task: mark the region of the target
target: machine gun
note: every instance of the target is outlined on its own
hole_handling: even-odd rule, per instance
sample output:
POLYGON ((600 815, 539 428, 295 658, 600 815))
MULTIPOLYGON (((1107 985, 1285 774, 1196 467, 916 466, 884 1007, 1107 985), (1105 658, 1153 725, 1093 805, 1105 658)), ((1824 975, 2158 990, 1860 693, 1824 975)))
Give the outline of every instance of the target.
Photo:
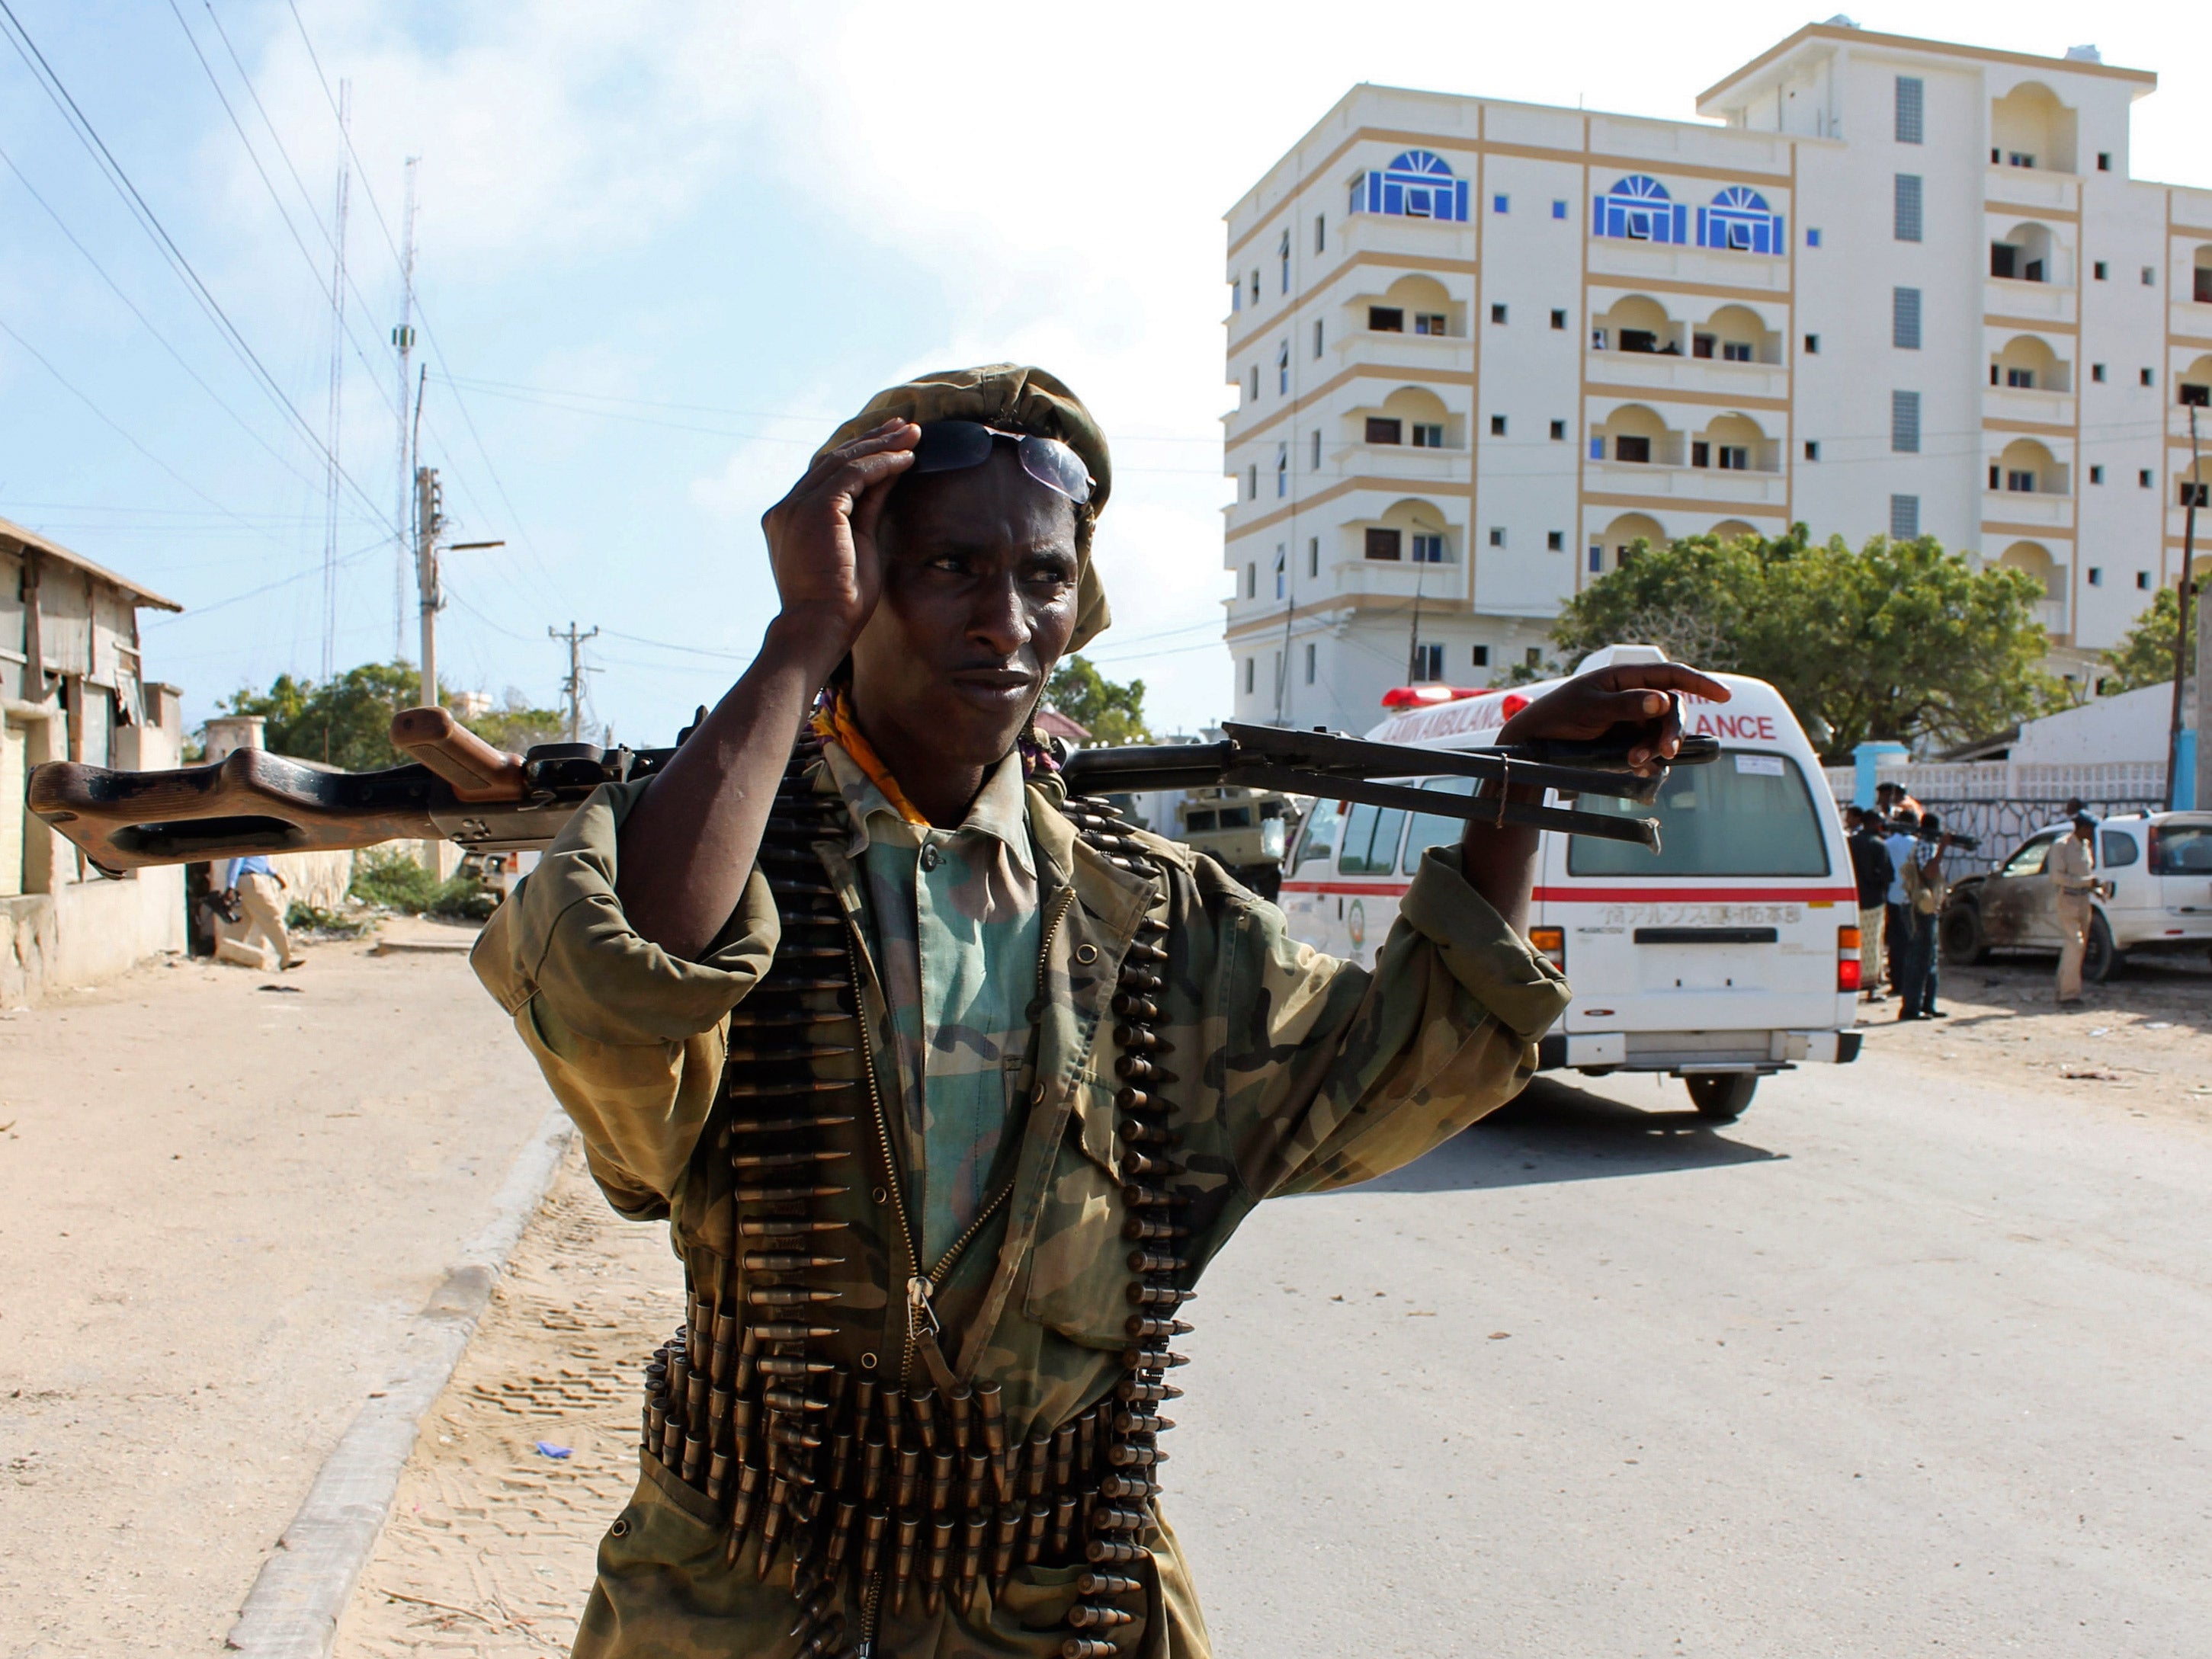
MULTIPOLYGON (((386 770, 357 774, 322 769, 259 750, 239 750, 218 763, 164 771, 125 772, 67 762, 34 767, 26 792, 31 811, 78 847, 101 873, 253 854, 368 847, 389 841, 449 839, 473 852, 543 850, 600 784, 651 777, 678 751, 550 743, 517 756, 494 749, 438 708, 404 710, 392 720, 392 742, 414 760, 386 770)), ((1658 850, 1658 821, 1515 801, 1509 791, 1522 785, 1648 803, 1656 796, 1666 767, 1638 775, 1626 763, 1633 732, 1626 728, 1593 743, 1551 743, 1437 750, 1363 741, 1342 733, 1231 723, 1217 743, 1082 750, 1068 758, 1063 773, 1071 794, 1233 784, 1635 842, 1658 850), (1376 780, 1440 775, 1474 778, 1480 790, 1466 795, 1376 780)), ((1686 737, 1674 764, 1709 762, 1718 750, 1714 738, 1686 737)))

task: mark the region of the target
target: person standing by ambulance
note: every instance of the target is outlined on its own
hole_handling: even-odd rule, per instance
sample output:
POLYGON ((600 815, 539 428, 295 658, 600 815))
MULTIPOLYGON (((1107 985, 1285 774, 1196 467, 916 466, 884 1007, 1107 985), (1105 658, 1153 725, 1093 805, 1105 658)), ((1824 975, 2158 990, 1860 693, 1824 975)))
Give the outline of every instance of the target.
POLYGON ((2095 879, 2093 836, 2096 821, 2082 811, 2073 818, 2073 833, 2053 845, 2046 866, 2056 888, 2055 908, 2063 942, 2057 970, 2055 1000, 2062 1006, 2082 1000, 2082 969, 2093 912, 2092 897, 2100 893, 2109 896, 2110 884, 2095 879))

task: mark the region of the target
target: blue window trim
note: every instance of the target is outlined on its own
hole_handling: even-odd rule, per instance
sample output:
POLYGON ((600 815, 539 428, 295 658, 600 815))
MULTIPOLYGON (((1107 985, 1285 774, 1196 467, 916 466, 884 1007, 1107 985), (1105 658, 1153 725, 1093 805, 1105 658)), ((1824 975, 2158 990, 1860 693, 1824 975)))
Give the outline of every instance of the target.
POLYGON ((1674 203, 1663 185, 1648 175, 1634 174, 1620 179, 1595 198, 1591 232, 1593 236, 1680 245, 1689 241, 1687 210, 1684 204, 1674 203))
POLYGON ((1427 150, 1409 150, 1396 155, 1386 168, 1370 171, 1353 181, 1351 191, 1351 211, 1465 222, 1469 216, 1469 185, 1456 177, 1443 158, 1427 150))
POLYGON ((1822 246, 1822 233, 1819 228, 1808 228, 1806 231, 1806 246, 1812 248, 1817 248, 1822 246))
POLYGON ((1493 213, 1501 215, 1508 213, 1510 210, 1510 197, 1504 193, 1493 196, 1493 213))
POLYGON ((1787 247, 1784 216, 1773 213, 1762 196, 1745 186, 1730 186, 1720 191, 1711 204, 1697 210, 1697 245, 1710 248, 1773 256, 1782 254, 1787 247))
POLYGON ((1563 199, 1554 199, 1552 204, 1552 217, 1555 220, 1565 221, 1568 216, 1568 203, 1563 199))

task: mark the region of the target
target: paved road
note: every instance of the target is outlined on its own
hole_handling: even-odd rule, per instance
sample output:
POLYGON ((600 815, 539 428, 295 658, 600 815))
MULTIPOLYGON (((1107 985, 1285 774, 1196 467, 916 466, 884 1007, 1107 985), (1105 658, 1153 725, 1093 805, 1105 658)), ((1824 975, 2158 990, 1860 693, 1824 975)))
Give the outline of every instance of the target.
MULTIPOLYGON (((1189 1549, 1222 1655, 1492 1656, 2033 1655, 2039 1658, 2212 1654, 2212 1245, 2207 1242, 2212 1129, 2167 1112, 2133 1116, 2141 1091, 2031 1097, 1878 1031, 1868 1062, 1770 1080, 1742 1124, 1716 1133, 1685 1110, 1680 1085, 1643 1080, 1536 1086, 1528 1098, 1389 1182, 1264 1207, 1205 1283, 1169 1470, 1169 1509, 1189 1549)), ((340 1632, 340 1659, 386 1659, 433 1651, 540 1659, 565 1651, 602 1531, 633 1479, 635 1361, 677 1317, 676 1274, 659 1234, 614 1221, 574 1168, 538 1223, 402 1482, 399 1508, 340 1632), (540 1438, 574 1449, 559 1462, 537 1454, 540 1438)))
MULTIPOLYGON (((216 1653, 268 1553, 368 1392, 383 1385, 404 1328, 491 1213, 495 1194, 547 1104, 543 1082, 458 955, 368 957, 361 944, 323 944, 301 970, 281 976, 204 964, 149 968, 0 1024, 0 1659, 216 1653)), ((395 931, 454 942, 457 930, 398 922, 395 931)))
POLYGON ((2027 1096, 1879 1051, 1857 1067, 1812 1069, 1767 1083, 1741 1124, 1712 1133, 1685 1111, 1680 1085, 1625 1079, 1550 1085, 1390 1182, 1262 1208, 1204 1285, 1170 1479, 1170 1501, 1223 1654, 1590 1656, 2197 1655, 2212 1653, 2212 1132, 2170 1117, 2142 1121, 2121 1103, 2027 1096))

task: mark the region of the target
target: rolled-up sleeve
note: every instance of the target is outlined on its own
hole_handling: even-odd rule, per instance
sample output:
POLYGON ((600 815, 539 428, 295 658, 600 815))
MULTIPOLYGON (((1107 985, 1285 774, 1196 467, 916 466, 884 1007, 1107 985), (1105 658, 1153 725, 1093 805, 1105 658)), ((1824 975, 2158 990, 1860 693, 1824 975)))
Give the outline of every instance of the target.
POLYGON ((614 1208, 640 1220, 665 1216, 714 1099, 726 1050, 727 1016, 768 970, 781 938, 776 912, 765 880, 755 871, 731 920, 696 961, 678 958, 635 933, 615 894, 620 826, 646 787, 642 782, 602 787, 575 815, 513 896, 496 911, 471 954, 474 971, 513 1019, 556 1098, 580 1127, 592 1173, 614 1208))
POLYGON ((1534 1073, 1536 1041, 1564 1012, 1571 995, 1564 976, 1474 890, 1459 868, 1456 847, 1426 853, 1371 972, 1291 940, 1279 910, 1255 904, 1244 920, 1245 947, 1227 951, 1221 1005, 1228 1036, 1223 1106, 1240 1176, 1255 1198, 1350 1186, 1400 1168, 1511 1098, 1534 1073))

